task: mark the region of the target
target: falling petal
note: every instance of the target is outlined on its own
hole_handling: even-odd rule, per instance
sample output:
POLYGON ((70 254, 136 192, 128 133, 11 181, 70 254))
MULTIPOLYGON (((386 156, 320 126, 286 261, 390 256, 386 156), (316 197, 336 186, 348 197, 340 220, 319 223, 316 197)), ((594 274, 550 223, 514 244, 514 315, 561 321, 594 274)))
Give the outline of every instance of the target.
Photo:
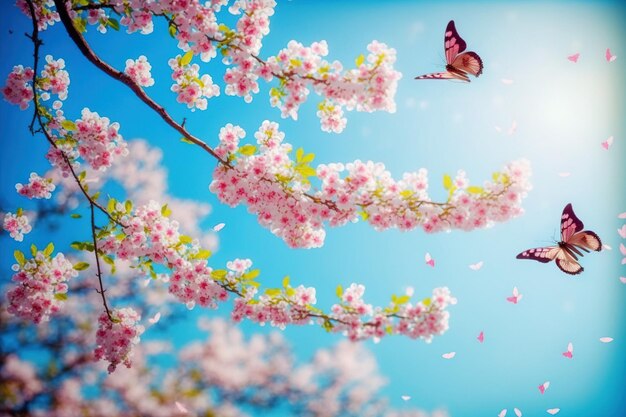
POLYGON ((498 415, 498 417, 505 417, 507 413, 507 409, 503 409, 498 415))
POLYGON ((608 140, 602 142, 601 145, 605 150, 608 150, 613 143, 614 140, 613 135, 606 139, 608 140))
POLYGON ((557 415, 555 414, 559 413, 560 409, 558 408, 551 408, 553 409, 548 409, 547 412, 548 413, 552 415, 557 415))
POLYGON ((570 342, 569 342, 567 347, 567 351, 562 353, 563 356, 567 358, 572 359, 573 357, 573 344, 570 342))
POLYGON ((626 245, 625 247, 623 243, 620 243, 620 251, 622 254, 622 255, 626 256, 626 245))
POLYGON ((538 386, 538 388, 541 394, 544 394, 546 390, 547 390, 550 385, 550 383, 551 382, 547 381, 542 384, 538 386))
POLYGON ((578 60, 580 56, 580 53, 576 53, 576 54, 571 55, 566 58, 572 62, 577 63, 578 60))
POLYGON ((612 54, 609 47, 608 49, 607 47, 605 54, 605 55, 607 62, 612 62, 616 60, 617 56, 612 54))
POLYGON ((626 284, 626 277, 620 277, 620 281, 624 284, 626 284))
POLYGON ((561 177, 568 177, 572 174, 569 172, 561 172, 557 174, 561 177))
POLYGON ((618 218, 622 219, 626 219, 626 212, 622 212, 624 213, 620 213, 618 216, 618 218))
POLYGON ((178 409, 181 413, 183 413, 187 414, 188 412, 187 408, 182 404, 180 402, 176 401, 175 404, 178 409))
POLYGON ((522 417, 522 413, 518 408, 514 408, 514 411, 517 417, 522 417))
POLYGON ((407 401, 411 399, 411 397, 407 395, 402 395, 401 398, 402 400, 407 401))
POLYGON ((599 339, 602 343, 609 343, 613 341, 614 339, 610 337, 603 337, 599 339))
POLYGON ((481 343, 485 342, 484 341, 484 333, 482 330, 478 336, 477 335, 477 340, 481 343))
POLYGON ((148 319, 148 320, 151 324, 155 324, 159 321, 161 317, 161 313, 159 312, 157 312, 154 317, 148 319))
POLYGON ((479 261, 478 263, 472 264, 469 265, 469 268, 475 271, 479 270, 481 269, 483 265, 483 261, 479 261))
POLYGON ((414 288, 409 286, 409 287, 406 288, 405 294, 409 296, 409 297, 413 296, 414 292, 414 288))
POLYGON ((508 79, 502 78, 504 79, 501 79, 502 84, 506 84, 509 85, 513 83, 513 80, 512 79, 508 79))
POLYGON ((216 225, 213 228, 214 231, 217 232, 218 232, 224 228, 225 224, 226 223, 220 223, 216 225))
POLYGON ((619 235, 624 239, 626 239, 626 225, 624 225, 619 229, 617 229, 619 235))
POLYGON ((426 264, 432 267, 436 266, 435 265, 435 262, 433 258, 431 257, 430 253, 427 252, 425 255, 425 260, 426 264))
POLYGON ((457 352, 448 352, 450 353, 445 353, 441 356, 445 359, 451 359, 455 357, 456 353, 457 352))
POLYGON ((606 244, 603 244, 602 247, 603 249, 608 250, 612 250, 612 247, 606 244))
POLYGON ((513 135, 517 130, 518 125, 517 124, 516 120, 513 120, 511 126, 508 131, 508 135, 513 135))

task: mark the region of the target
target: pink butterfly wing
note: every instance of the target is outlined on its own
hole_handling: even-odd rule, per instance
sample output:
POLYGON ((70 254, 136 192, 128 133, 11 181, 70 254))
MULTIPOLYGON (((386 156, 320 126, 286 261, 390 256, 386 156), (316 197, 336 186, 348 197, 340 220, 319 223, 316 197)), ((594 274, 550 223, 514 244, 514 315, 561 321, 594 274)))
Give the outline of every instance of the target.
POLYGON ((584 271, 584 269, 577 261, 568 259, 563 259, 557 258, 556 261, 557 266, 564 272, 571 275, 576 275, 584 271))
POLYGON ((415 77, 415 79, 453 79, 458 78, 453 74, 449 72, 445 72, 431 73, 415 77))
POLYGON ((533 260, 544 263, 547 263, 555 259, 561 250, 558 246, 552 246, 550 247, 545 247, 529 249, 517 255, 516 259, 528 259, 533 260))
POLYGON ((602 244, 600 239, 596 233, 588 230, 574 234, 567 242, 568 244, 576 246, 587 250, 596 251, 601 251, 602 247, 602 244))
POLYGON ((448 24, 444 36, 444 49, 446 57, 446 61, 448 65, 452 65, 456 58, 458 54, 459 54, 466 50, 466 43, 460 36, 457 31, 453 19, 448 24))
POLYGON ((483 68, 483 64, 482 60, 479 55, 474 52, 467 52, 457 56, 452 64, 451 64, 454 68, 464 72, 469 73, 477 77, 482 73, 483 68))
POLYGON ((583 222, 579 219, 577 217, 574 212, 571 204, 567 204, 564 208, 561 219, 561 240, 564 242, 569 243, 569 240, 574 234, 583 230, 584 226, 583 222))

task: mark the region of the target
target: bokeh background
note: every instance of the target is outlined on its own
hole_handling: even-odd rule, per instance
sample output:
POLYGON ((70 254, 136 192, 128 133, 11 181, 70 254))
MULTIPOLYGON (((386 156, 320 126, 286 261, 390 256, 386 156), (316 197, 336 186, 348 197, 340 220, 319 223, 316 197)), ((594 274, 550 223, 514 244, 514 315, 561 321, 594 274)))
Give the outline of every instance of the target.
MULTIPOLYGON (((318 306, 327 308, 334 302, 335 286, 359 282, 366 286, 366 300, 384 306, 391 295, 413 286, 417 296, 428 295, 433 287, 448 286, 459 301, 451 310, 450 330, 429 344, 393 336, 377 344, 367 342, 389 383, 384 390, 395 407, 446 408, 452 417, 497 415, 500 409, 517 407, 527 415, 545 415, 546 408, 561 408, 560 416, 626 416, 626 287, 618 278, 626 275, 618 247, 623 241, 616 231, 625 222, 616 216, 626 210, 626 132, 625 128, 626 6, 620 2, 521 2, 309 1, 279 1, 261 55, 273 55, 293 38, 305 44, 325 38, 330 48, 329 58, 350 64, 374 38, 397 49, 397 69, 403 74, 396 97, 397 113, 348 114, 348 128, 339 136, 320 131, 314 96, 301 108, 298 121, 281 120, 279 110, 269 107, 267 84, 249 105, 225 94, 210 100, 208 110, 191 113, 170 92, 168 59, 178 53, 165 28, 158 26, 152 36, 89 32, 88 38, 96 52, 119 69, 127 59, 147 55, 157 84, 147 92, 198 136, 215 145, 220 127, 231 122, 247 130, 249 139, 264 119, 278 121, 289 143, 316 154, 316 163, 347 162, 357 159, 383 162, 396 178, 425 166, 429 171, 433 198, 445 198, 440 178, 464 168, 473 184, 482 182, 509 161, 523 156, 532 162, 534 188, 524 202, 525 215, 507 223, 469 233, 377 232, 363 223, 329 230, 323 249, 293 250, 258 224, 243 206, 234 209, 221 205, 207 189, 215 162, 199 149, 180 142, 177 135, 122 85, 97 72, 66 38, 61 24, 44 33, 44 53, 64 58, 71 77, 70 98, 64 105, 65 114, 78 116, 85 106, 120 123, 124 139, 142 138, 163 150, 170 195, 209 203, 213 210, 202 224, 207 228, 224 221, 213 263, 218 266, 235 257, 251 258, 262 273, 264 286, 277 286, 284 275, 290 275, 293 282, 317 287, 318 306), (558 236, 560 214, 566 203, 572 203, 577 215, 613 249, 584 256, 584 273, 573 278, 562 273, 554 265, 515 260, 515 255, 527 248, 551 244, 558 236), (414 81, 413 76, 444 69, 443 33, 448 20, 454 19, 459 33, 484 60, 484 75, 468 84, 444 81, 414 81), (516 306, 505 300, 515 285, 525 297, 516 306), (573 361, 561 355, 570 340, 575 346, 573 361), (619 58, 608 64, 604 56, 607 46, 619 58), (426 251, 437 261, 434 269, 423 263, 426 251), (542 396, 536 386, 550 380, 550 389, 542 396), (613 146, 607 152, 600 143, 613 135, 613 146), (483 268, 475 272, 467 266, 483 260, 483 268), (567 56, 579 52, 579 63, 568 62, 567 56), (453 360, 442 359, 442 353, 457 351, 453 360), (607 345, 598 340, 604 335, 616 339, 607 345), (479 331, 485 331, 484 344, 475 341, 479 331), (412 396, 406 403, 400 395, 412 396)), ((41 137, 31 137, 26 128, 32 115, 0 102, 0 200, 3 210, 30 206, 14 192, 14 183, 26 181, 30 171, 45 172, 49 166, 43 156, 47 147, 41 137)), ((0 10, 1 74, 7 75, 15 64, 31 65, 32 44, 23 34, 31 30, 30 21, 6 1, 0 10)), ((317 327, 289 328, 283 332, 301 359, 309 358, 315 350, 336 343, 343 336, 327 334, 317 327)), ((42 247, 49 241, 48 230, 35 230, 20 244, 0 235, 0 267, 2 284, 10 280, 13 250, 34 243, 42 247)), ((194 337, 194 316, 227 316, 228 307, 217 311, 195 310, 166 337, 181 346, 194 337)), ((61 220, 56 246, 60 250, 87 233, 61 220)), ((225 68, 217 61, 201 67, 219 82, 225 68)), ((242 328, 249 334, 273 330, 244 322, 242 328)))

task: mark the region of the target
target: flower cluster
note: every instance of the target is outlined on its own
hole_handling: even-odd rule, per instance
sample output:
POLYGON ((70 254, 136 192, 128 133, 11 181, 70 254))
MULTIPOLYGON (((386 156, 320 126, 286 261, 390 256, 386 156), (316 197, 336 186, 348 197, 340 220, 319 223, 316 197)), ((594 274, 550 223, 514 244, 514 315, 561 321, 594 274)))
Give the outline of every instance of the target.
POLYGON ((169 60, 168 63, 172 69, 172 79, 177 83, 171 86, 171 90, 177 94, 177 102, 186 104, 188 108, 193 109, 197 108, 201 110, 206 110, 209 98, 219 96, 220 92, 219 87, 213 83, 211 76, 206 74, 199 77, 199 66, 195 64, 190 65, 180 55, 169 60))
POLYGON ((110 317, 104 311, 98 319, 98 329, 96 333, 96 342, 97 346, 94 351, 95 359, 100 360, 105 359, 110 363, 108 367, 109 373, 115 372, 116 366, 122 363, 129 368, 131 367, 132 350, 133 346, 139 343, 140 336, 144 331, 144 327, 139 324, 141 317, 132 307, 113 310, 110 317))
POLYGON ((21 210, 18 210, 17 214, 10 213, 6 213, 4 217, 3 224, 3 229, 8 232, 13 239, 17 241, 22 241, 24 235, 30 232, 32 228, 26 215, 22 214, 21 210))
POLYGON ((148 61, 146 57, 142 55, 136 60, 128 59, 126 62, 125 73, 130 76, 133 81, 137 84, 143 87, 149 87, 154 85, 154 80, 151 75, 151 66, 148 61))
POLYGON ((59 100, 65 100, 68 95, 68 87, 70 83, 69 75, 65 69, 65 63, 63 59, 54 60, 51 55, 46 55, 46 63, 42 72, 37 81, 40 89, 44 91, 41 96, 43 100, 48 100, 50 97, 50 93, 58 95, 59 100))
MULTIPOLYGON (((54 6, 54 0, 40 0, 38 1, 33 1, 32 3, 35 11, 35 15, 37 20, 38 30, 42 31, 47 29, 48 26, 52 26, 56 22, 60 21, 59 13, 52 9, 54 6)), ((26 0, 17 0, 16 3, 17 7, 25 14, 30 17, 31 17, 30 9, 26 0)))
POLYGON ((428 342, 432 341, 433 336, 443 334, 448 328, 449 313, 446 309, 449 305, 453 305, 457 302, 456 298, 452 297, 448 287, 434 288, 432 296, 414 304, 408 303, 410 295, 392 298, 392 306, 386 309, 374 309, 370 304, 366 304, 362 298, 365 288, 361 285, 352 284, 341 296, 342 303, 333 305, 331 315, 339 324, 335 326, 334 331, 345 331, 351 340, 359 340, 369 338, 379 339, 389 333, 402 334, 414 339, 418 338, 428 342), (362 317, 365 313, 373 317, 369 322, 363 324, 362 317), (394 322, 388 313, 393 313, 398 320, 394 322))
POLYGON ((56 188, 51 179, 40 177, 36 172, 31 172, 29 179, 29 183, 25 185, 17 183, 15 187, 18 193, 23 196, 27 197, 30 199, 48 199, 52 197, 52 192, 56 188))
POLYGON ((2 89, 3 96, 9 103, 19 105, 20 109, 23 110, 27 109, 34 96, 31 84, 34 73, 32 69, 28 67, 25 68, 21 65, 13 67, 12 72, 8 75, 5 86, 2 89))
POLYGON ((522 213, 521 201, 531 187, 528 181, 530 170, 528 163, 523 160, 510 163, 481 186, 471 186, 462 170, 454 181, 448 176, 444 177, 444 187, 448 194, 447 201, 439 203, 431 200, 427 192, 428 186, 427 170, 423 169, 413 173, 405 173, 401 181, 394 180, 383 164, 357 161, 346 164, 330 164, 310 167, 315 155, 298 150, 294 161, 290 156, 291 145, 283 143, 284 134, 278 131, 278 124, 265 121, 255 135, 259 146, 247 145, 239 146, 239 140, 246 135, 240 127, 228 125, 220 130, 220 143, 216 148, 217 154, 230 162, 230 166, 221 165, 216 168, 209 188, 223 202, 231 206, 246 204, 249 211, 257 215, 259 223, 284 240, 291 247, 321 247, 325 238, 324 221, 333 226, 339 226, 362 219, 379 230, 394 228, 409 230, 419 227, 430 233, 454 229, 469 230, 488 226, 495 222, 505 221, 522 213), (321 183, 318 191, 310 195, 310 177, 316 177, 321 183))
POLYGON ((103 171, 110 167, 115 157, 126 156, 128 152, 126 143, 118 132, 119 126, 117 122, 111 123, 107 117, 102 117, 86 108, 81 111, 82 118, 77 120, 75 123, 76 128, 73 132, 73 139, 77 141, 77 148, 81 157, 86 160, 93 169, 103 171))
POLYGON ((33 259, 26 260, 23 254, 19 251, 15 251, 15 257, 18 263, 13 266, 14 273, 12 280, 16 285, 7 292, 7 298, 9 302, 8 312, 22 318, 30 320, 37 324, 43 321, 48 321, 51 315, 57 312, 61 306, 61 302, 67 298, 67 282, 78 274, 71 263, 66 259, 62 253, 58 253, 54 258, 50 257, 55 247, 51 244, 43 251, 38 251, 33 247, 33 259))

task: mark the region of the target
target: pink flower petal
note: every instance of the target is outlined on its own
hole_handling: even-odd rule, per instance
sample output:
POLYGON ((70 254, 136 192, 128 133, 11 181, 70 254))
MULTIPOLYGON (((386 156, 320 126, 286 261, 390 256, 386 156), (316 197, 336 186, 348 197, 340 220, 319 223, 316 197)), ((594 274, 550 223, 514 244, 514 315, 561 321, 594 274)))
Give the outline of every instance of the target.
POLYGON ((614 339, 610 337, 601 337, 599 340, 603 343, 609 343, 613 341, 614 339))
POLYGON ((623 212, 619 214, 618 217, 618 218, 622 219, 626 219, 626 212, 623 212))
POLYGON ((456 353, 457 352, 450 352, 448 353, 444 353, 442 356, 442 358, 447 359, 451 359, 455 357, 456 353))
POLYGON ((484 333, 482 330, 478 336, 477 335, 477 340, 481 343, 485 342, 484 341, 484 333))
POLYGON ((216 225, 213 228, 214 231, 217 232, 218 232, 224 228, 225 224, 226 223, 220 223, 216 225))
POLYGON ((411 397, 407 395, 402 395, 401 398, 402 400, 407 401, 411 399, 411 397))
POLYGON ((548 409, 547 412, 548 413, 552 415, 557 415, 555 414, 559 413, 560 409, 558 408, 551 408, 553 409, 548 409))
POLYGON ((624 225, 619 229, 617 229, 619 235, 624 239, 626 239, 626 225, 624 225))
POLYGON ((514 408, 514 411, 517 417, 522 417, 522 413, 518 408, 514 408))
POLYGON ((626 277, 620 277, 620 281, 624 284, 626 284, 626 277))
POLYGON ((175 404, 178 410, 182 413, 183 413, 187 414, 188 412, 187 408, 182 404, 180 402, 176 401, 175 404))
POLYGON ((616 60, 617 56, 612 54, 609 47, 608 49, 607 47, 605 54, 605 55, 607 62, 612 62, 616 60))
POLYGON ((505 417, 507 413, 507 409, 503 409, 503 411, 502 409, 498 415, 498 417, 505 417))
POLYGON ((474 264, 470 264, 469 267, 471 269, 475 271, 479 270, 481 269, 483 265, 483 261, 480 261, 474 264))
POLYGON ((578 60, 580 56, 580 53, 576 53, 576 54, 571 55, 566 58, 572 62, 577 63, 578 60))

